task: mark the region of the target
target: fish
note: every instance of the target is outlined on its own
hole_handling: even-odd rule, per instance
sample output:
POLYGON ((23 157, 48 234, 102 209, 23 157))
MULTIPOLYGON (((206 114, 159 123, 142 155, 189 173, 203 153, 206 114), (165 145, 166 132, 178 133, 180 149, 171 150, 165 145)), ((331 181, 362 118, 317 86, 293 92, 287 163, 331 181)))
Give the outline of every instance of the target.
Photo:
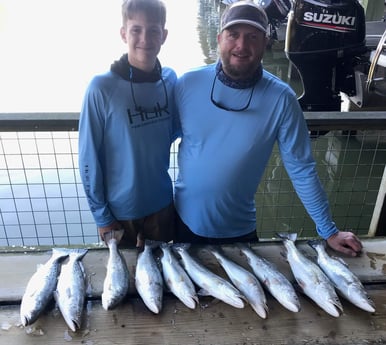
POLYGON ((261 283, 280 304, 291 312, 299 312, 301 308, 300 302, 297 294, 292 284, 283 273, 281 273, 273 263, 258 254, 244 243, 238 243, 237 246, 245 256, 250 267, 255 275, 261 283))
POLYGON ((105 310, 110 310, 116 307, 127 295, 129 287, 129 271, 125 259, 118 248, 118 244, 124 233, 124 229, 120 230, 114 230, 104 234, 104 238, 109 250, 109 258, 108 258, 106 275, 104 280, 102 296, 101 294, 102 305, 105 310))
POLYGON ((331 316, 338 317, 343 313, 343 308, 340 300, 331 281, 316 263, 309 259, 298 250, 295 244, 297 237, 297 233, 276 233, 281 238, 286 249, 286 258, 290 266, 292 272, 303 293, 316 303, 320 307, 331 316))
POLYGON ((173 294, 186 306, 191 309, 195 309, 196 306, 199 302, 195 287, 192 281, 173 253, 170 244, 164 242, 160 246, 163 254, 161 258, 162 271, 164 280, 166 285, 173 294))
POLYGON ((54 291, 57 285, 58 275, 59 275, 61 262, 68 256, 68 251, 63 248, 53 248, 51 256, 45 264, 39 266, 36 271, 31 277, 28 282, 24 293, 22 297, 20 308, 20 318, 23 326, 31 325, 36 321, 52 299, 54 291))
POLYGON ((80 248, 78 249, 70 249, 68 261, 64 263, 63 262, 56 289, 54 292, 54 297, 61 313, 66 323, 71 330, 75 333, 81 326, 86 289, 85 273, 81 261, 88 251, 89 250, 80 248))
POLYGON ((160 244, 149 240, 145 240, 143 250, 138 254, 135 273, 135 283, 136 289, 145 304, 149 310, 156 314, 160 313, 162 309, 163 295, 163 278, 153 254, 152 250, 160 244))
POLYGON ((360 280, 349 268, 347 264, 343 259, 329 255, 326 250, 326 245, 324 240, 315 239, 317 240, 309 240, 308 243, 317 253, 317 262, 323 271, 330 279, 333 283, 338 293, 357 307, 368 312, 375 312, 375 305, 368 295, 360 280))
POLYGON ((173 250, 178 253, 181 258, 182 265, 192 280, 201 288, 198 292, 199 295, 206 296, 212 296, 236 308, 244 308, 245 304, 244 302, 245 298, 238 289, 233 286, 230 282, 212 272, 197 260, 189 254, 188 249, 191 246, 187 243, 173 244, 173 250))
POLYGON ((212 253, 223 268, 234 285, 245 297, 254 311, 263 319, 267 318, 268 310, 266 296, 262 287, 255 275, 225 256, 221 247, 210 246, 206 249, 212 253))

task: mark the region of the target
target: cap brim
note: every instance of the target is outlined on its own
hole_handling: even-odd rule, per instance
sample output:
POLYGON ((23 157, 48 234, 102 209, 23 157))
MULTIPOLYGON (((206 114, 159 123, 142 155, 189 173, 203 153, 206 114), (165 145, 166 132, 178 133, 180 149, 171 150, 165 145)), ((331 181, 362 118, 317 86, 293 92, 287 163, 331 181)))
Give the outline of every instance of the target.
POLYGON ((245 24, 250 25, 258 29, 264 33, 268 32, 267 31, 263 26, 258 23, 257 22, 244 19, 240 19, 232 21, 231 21, 222 27, 221 31, 222 31, 229 28, 230 27, 237 24, 245 24))

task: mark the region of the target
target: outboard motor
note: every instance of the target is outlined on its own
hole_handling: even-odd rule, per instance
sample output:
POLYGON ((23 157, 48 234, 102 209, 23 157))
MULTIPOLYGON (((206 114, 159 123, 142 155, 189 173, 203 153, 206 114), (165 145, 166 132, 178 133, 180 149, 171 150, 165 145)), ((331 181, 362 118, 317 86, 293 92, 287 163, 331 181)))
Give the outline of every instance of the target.
POLYGON ((265 11, 269 20, 270 28, 270 37, 275 40, 278 39, 276 30, 285 20, 292 6, 292 0, 254 0, 255 3, 262 7, 265 11))
POLYGON ((300 105, 304 111, 341 111, 341 91, 350 96, 356 93, 354 70, 355 66, 358 62, 358 57, 366 52, 365 38, 366 33, 365 10, 357 0, 296 0, 289 14, 286 34, 285 51, 287 57, 297 69, 302 80, 304 92, 299 99, 300 105))

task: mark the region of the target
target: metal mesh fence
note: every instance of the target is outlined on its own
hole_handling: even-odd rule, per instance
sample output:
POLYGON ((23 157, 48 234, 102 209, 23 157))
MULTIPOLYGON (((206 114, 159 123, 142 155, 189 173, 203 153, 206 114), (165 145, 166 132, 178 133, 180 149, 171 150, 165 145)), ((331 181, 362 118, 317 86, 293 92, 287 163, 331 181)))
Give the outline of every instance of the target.
MULTIPOLYGON (((79 134, 75 131, 54 131, 52 132, 0 132, 0 246, 74 245, 79 244, 91 244, 99 241, 97 230, 86 200, 78 171, 77 141, 79 134)), ((352 132, 332 131, 313 140, 313 150, 320 177, 330 200, 333 217, 340 229, 350 229, 359 234, 367 234, 386 160, 386 131, 360 131, 352 132)), ((283 167, 276 147, 265 171, 265 175, 256 193, 257 232, 260 238, 272 238, 277 231, 296 231, 302 236, 316 236, 315 227, 299 200, 283 167)), ((170 174, 174 182, 178 174, 177 159, 178 142, 172 146, 170 174)))

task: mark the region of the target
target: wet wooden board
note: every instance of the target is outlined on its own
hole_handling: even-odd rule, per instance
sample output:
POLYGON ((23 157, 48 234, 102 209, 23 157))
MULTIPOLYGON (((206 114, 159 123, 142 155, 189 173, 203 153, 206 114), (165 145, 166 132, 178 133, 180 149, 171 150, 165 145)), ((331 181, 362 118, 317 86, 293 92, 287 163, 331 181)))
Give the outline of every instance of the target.
MULTIPOLYGON (((20 301, 28 281, 39 265, 44 263, 50 258, 51 250, 41 252, 27 251, 21 252, 16 250, 13 252, 0 254, 0 275, 1 279, 0 290, 0 302, 15 302, 20 301)), ((386 282, 386 238, 381 238, 363 239, 364 250, 360 258, 343 257, 351 269, 364 283, 379 282, 386 282)), ((108 251, 105 247, 97 249, 90 249, 82 261, 84 266, 88 282, 88 297, 99 298, 102 292, 108 257, 108 251)), ((281 254, 283 247, 282 242, 270 241, 268 242, 260 242, 252 247, 258 254, 273 262, 283 274, 293 281, 293 277, 290 271, 289 266, 281 254)), ((213 256, 201 247, 193 247, 190 252, 199 258, 203 264, 218 274, 225 276, 225 274, 213 256)), ((130 294, 136 294, 134 283, 135 264, 138 252, 134 249, 123 249, 122 252, 127 262, 130 273, 130 294)), ((248 268, 245 258, 235 246, 223 246, 226 254, 235 261, 248 268)), ((306 241, 298 241, 297 245, 300 250, 310 257, 315 257, 315 251, 307 245, 306 241)))
MULTIPOLYGON (((304 344, 386 344, 386 239, 381 238, 363 239, 364 248, 363 255, 357 258, 344 257, 350 268, 364 282, 370 297, 375 301, 376 313, 367 313, 343 300, 344 314, 338 318, 331 317, 306 297, 299 294, 302 310, 298 313, 293 313, 285 309, 267 293, 269 312, 269 319, 263 320, 248 306, 242 309, 238 309, 208 297, 200 297, 200 305, 194 310, 190 310, 169 293, 165 293, 162 313, 158 315, 151 313, 137 295, 134 286, 134 276, 137 253, 134 249, 123 250, 131 275, 131 289, 126 301, 113 311, 106 311, 101 307, 100 300, 108 255, 107 249, 90 249, 83 261, 88 281, 88 295, 82 328, 75 334, 68 329, 54 302, 34 325, 23 328, 19 323, 19 303, 27 282, 36 269, 37 265, 46 262, 50 256, 50 251, 14 251, 0 255, 0 344, 65 344, 69 343, 93 345, 100 344, 187 344, 256 344, 260 345, 281 344, 291 345, 304 344)), ((292 280, 292 275, 287 264, 280 253, 283 249, 281 242, 267 241, 252 246, 255 251, 276 264, 279 270, 292 280)), ((191 253, 199 258, 208 268, 225 277, 224 273, 212 255, 200 247, 192 248, 191 253)), ((248 268, 245 259, 234 246, 223 246, 225 252, 235 261, 248 268)), ((298 248, 310 256, 315 256, 315 252, 303 241, 297 241, 298 248)))
POLYGON ((123 304, 112 311, 104 311, 99 301, 89 301, 86 306, 82 328, 76 334, 69 330, 59 312, 55 307, 46 313, 32 326, 20 327, 18 304, 0 308, 0 344, 46 345, 69 344, 104 345, 112 344, 119 345, 124 344, 147 345, 172 344, 194 345, 203 344, 234 345, 238 344, 249 345, 311 345, 315 344, 356 345, 386 344, 386 285, 382 284, 369 290, 369 294, 379 308, 375 313, 366 313, 342 300, 345 313, 338 318, 330 317, 311 301, 300 295, 302 310, 297 313, 289 312, 268 295, 269 317, 264 320, 258 317, 249 306, 239 310, 221 302, 214 302, 209 298, 201 298, 199 307, 193 310, 187 308, 172 296, 165 295, 163 309, 159 315, 152 314, 138 297, 130 298, 123 304))

